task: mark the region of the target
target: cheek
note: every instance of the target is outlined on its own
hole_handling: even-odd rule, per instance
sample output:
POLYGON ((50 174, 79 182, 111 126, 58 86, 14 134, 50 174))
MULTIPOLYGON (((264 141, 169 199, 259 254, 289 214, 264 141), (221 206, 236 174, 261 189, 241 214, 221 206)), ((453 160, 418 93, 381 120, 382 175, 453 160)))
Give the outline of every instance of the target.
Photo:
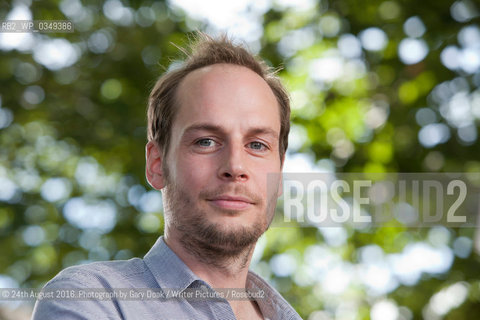
POLYGON ((206 161, 199 161, 199 159, 194 159, 186 157, 182 159, 178 159, 177 164, 177 182, 187 187, 192 189, 201 188, 205 185, 208 185, 209 179, 210 181, 214 173, 214 166, 210 162, 206 161))
POLYGON ((275 172, 272 165, 258 165, 252 174, 255 178, 255 183, 260 191, 265 194, 269 194, 277 191, 280 182, 279 178, 281 175, 280 169, 275 172))

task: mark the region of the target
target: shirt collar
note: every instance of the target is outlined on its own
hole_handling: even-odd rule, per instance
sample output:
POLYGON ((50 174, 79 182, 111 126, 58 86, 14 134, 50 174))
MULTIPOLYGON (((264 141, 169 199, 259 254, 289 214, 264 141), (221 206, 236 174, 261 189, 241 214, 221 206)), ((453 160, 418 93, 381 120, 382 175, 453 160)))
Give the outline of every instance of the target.
MULTIPOLYGON (((190 287, 195 287, 201 284, 208 285, 191 271, 187 265, 169 248, 165 242, 163 236, 159 237, 154 245, 145 256, 144 260, 161 289, 177 289, 184 290, 190 287)), ((249 270, 247 277, 246 288, 254 290, 263 290, 265 294, 263 299, 256 300, 265 319, 280 319, 279 315, 282 315, 281 319, 300 319, 297 314, 284 298, 264 280, 260 276, 249 270)))
POLYGON ((164 240, 163 235, 157 239, 157 240, 153 247, 149 251, 144 258, 145 263, 152 273, 155 279, 161 288, 168 289, 179 289, 183 290, 191 286, 193 282, 202 280, 192 272, 188 267, 167 245, 164 240))
POLYGON ((262 290, 264 294, 263 298, 255 299, 260 309, 262 314, 265 319, 301 319, 298 315, 285 299, 273 288, 264 280, 258 275, 252 271, 249 271, 247 277, 246 288, 255 291, 262 290))

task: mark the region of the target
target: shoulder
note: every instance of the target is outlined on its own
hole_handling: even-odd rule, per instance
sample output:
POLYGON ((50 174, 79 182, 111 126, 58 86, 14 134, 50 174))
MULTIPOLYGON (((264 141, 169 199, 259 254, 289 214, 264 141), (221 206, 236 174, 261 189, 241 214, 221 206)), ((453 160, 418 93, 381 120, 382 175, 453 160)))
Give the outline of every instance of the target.
POLYGON ((143 260, 138 258, 128 260, 97 262, 69 267, 63 270, 47 283, 45 287, 51 287, 60 284, 69 287, 79 287, 88 288, 129 287, 133 285, 136 287, 144 282, 145 278, 149 279, 151 274, 143 260))
POLYGON ((81 292, 102 294, 116 288, 135 288, 155 287, 155 283, 148 268, 142 259, 135 258, 128 260, 120 261, 98 262, 65 268, 44 286, 43 290, 45 294, 53 293, 51 298, 37 300, 34 309, 32 319, 51 319, 74 320, 82 320, 99 318, 104 319, 123 319, 123 313, 116 298, 108 299, 86 299, 81 296, 81 292), (88 291, 82 289, 93 289, 88 291))

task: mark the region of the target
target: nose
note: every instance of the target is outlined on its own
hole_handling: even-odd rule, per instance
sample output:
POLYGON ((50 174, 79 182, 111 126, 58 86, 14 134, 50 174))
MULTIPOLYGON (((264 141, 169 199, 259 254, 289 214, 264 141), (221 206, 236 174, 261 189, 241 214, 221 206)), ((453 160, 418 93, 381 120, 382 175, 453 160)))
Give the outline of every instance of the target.
POLYGON ((228 148, 226 148, 221 160, 221 165, 219 166, 218 175, 221 180, 232 181, 247 181, 249 178, 249 174, 247 170, 246 161, 246 155, 241 145, 232 145, 228 148))

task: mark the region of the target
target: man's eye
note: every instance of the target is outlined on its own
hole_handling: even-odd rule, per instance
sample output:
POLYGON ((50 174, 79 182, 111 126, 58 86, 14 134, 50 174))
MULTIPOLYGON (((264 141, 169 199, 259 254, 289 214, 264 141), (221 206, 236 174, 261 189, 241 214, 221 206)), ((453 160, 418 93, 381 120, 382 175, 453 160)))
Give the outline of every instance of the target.
POLYGON ((266 148, 265 144, 264 144, 260 142, 256 141, 257 142, 252 142, 249 144, 252 149, 257 150, 262 150, 266 149, 266 148))
POLYGON ((215 145, 215 141, 211 139, 201 139, 197 141, 196 144, 202 147, 210 147, 215 145))

